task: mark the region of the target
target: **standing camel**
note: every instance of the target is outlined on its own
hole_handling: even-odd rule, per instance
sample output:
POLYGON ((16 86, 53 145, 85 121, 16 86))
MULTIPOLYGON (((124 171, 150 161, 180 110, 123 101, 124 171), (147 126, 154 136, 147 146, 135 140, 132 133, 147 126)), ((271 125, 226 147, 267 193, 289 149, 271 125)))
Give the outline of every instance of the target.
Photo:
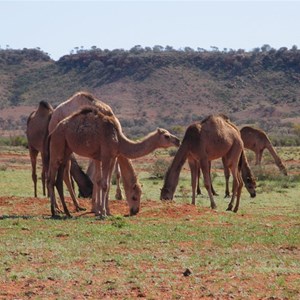
POLYGON ((255 152, 256 158, 256 165, 261 165, 262 157, 264 149, 268 149, 268 150, 272 156, 277 166, 282 173, 287 176, 287 171, 271 142, 267 135, 263 130, 257 129, 254 128, 249 126, 245 126, 240 130, 242 139, 244 143, 244 147, 251 150, 255 152))
MULTIPOLYGON (((119 121, 114 114, 110 106, 101 101, 95 97, 91 94, 86 92, 78 92, 64 102, 57 106, 53 113, 51 120, 49 124, 49 132, 52 132, 57 124, 65 118, 76 112, 80 109, 86 106, 90 106, 95 108, 105 115, 114 117, 121 131, 121 125, 119 121)), ((173 146, 179 146, 180 142, 178 138, 171 134, 165 129, 157 129, 156 134, 149 140, 148 149, 149 153, 153 151, 158 148, 167 148, 173 146)), ((77 201, 73 191, 70 191, 70 193, 76 208, 80 208, 78 201, 77 201)), ((119 181, 117 181, 117 191, 116 198, 119 198, 118 194, 120 194, 119 181)), ((93 195, 96 195, 96 190, 93 189, 93 195)), ((116 166, 116 170, 120 167, 116 166)), ((92 201, 95 201, 94 196, 92 201)), ((69 175, 65 175, 66 177, 69 175)))
MULTIPOLYGON (((37 109, 30 114, 27 120, 27 128, 26 132, 28 143, 29 152, 31 161, 32 171, 32 178, 34 185, 34 197, 37 197, 37 181, 36 166, 38 153, 41 153, 42 162, 44 159, 44 147, 43 149, 44 141, 48 135, 48 126, 53 110, 52 106, 48 103, 44 101, 41 101, 37 109)), ((42 163, 42 174, 41 174, 43 190, 43 195, 46 195, 45 185, 46 181, 46 171, 42 163)))
MULTIPOLYGON (((61 121, 49 136, 50 144, 50 158, 48 178, 48 184, 51 203, 51 210, 52 216, 56 215, 55 207, 54 184, 56 184, 66 215, 70 215, 65 205, 62 187, 62 178, 70 156, 73 152, 79 155, 84 156, 97 161, 96 168, 96 181, 97 185, 96 208, 96 215, 105 216, 108 210, 108 194, 110 186, 110 181, 112 172, 116 159, 122 157, 119 161, 122 175, 122 162, 129 159, 141 157, 147 155, 155 149, 157 145, 155 141, 159 140, 160 147, 169 147, 171 137, 165 133, 162 135, 161 130, 157 130, 146 136, 143 140, 135 142, 128 139, 122 132, 119 121, 113 116, 109 116, 105 115, 95 108, 91 107, 87 107, 61 121)), ((130 214, 133 215, 139 211, 139 205, 134 205, 130 204, 130 199, 126 199, 131 207, 130 214)))
POLYGON ((243 143, 240 136, 235 127, 226 121, 223 116, 214 115, 208 117, 200 123, 194 123, 187 128, 183 141, 176 154, 169 168, 166 173, 163 187, 161 191, 161 200, 172 200, 179 180, 179 175, 183 165, 187 159, 192 159, 198 161, 203 174, 205 187, 208 192, 212 209, 216 209, 216 205, 213 196, 211 186, 210 167, 209 169, 210 161, 222 157, 225 166, 229 168, 233 177, 233 185, 231 201, 228 206, 227 210, 232 210, 235 199, 236 197, 236 204, 233 212, 238 212, 241 192, 243 184, 241 176, 238 170, 238 165, 243 149, 243 143))

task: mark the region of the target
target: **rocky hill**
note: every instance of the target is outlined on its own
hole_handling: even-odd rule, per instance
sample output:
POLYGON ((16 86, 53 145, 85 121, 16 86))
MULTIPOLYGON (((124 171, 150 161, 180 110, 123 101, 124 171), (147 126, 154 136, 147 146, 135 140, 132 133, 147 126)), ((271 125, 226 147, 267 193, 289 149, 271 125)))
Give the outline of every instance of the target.
POLYGON ((233 51, 223 51, 186 48, 182 51, 176 51, 169 47, 144 48, 136 46, 127 51, 121 49, 111 51, 94 48, 89 50, 79 50, 75 53, 61 57, 58 61, 54 61, 45 53, 39 49, 7 50, 0 49, 0 125, 2 130, 25 130, 28 113, 35 108, 41 100, 47 101, 54 106, 65 100, 79 90, 89 91, 111 106, 121 122, 125 132, 131 136, 140 136, 159 126, 178 132, 184 131, 185 127, 195 120, 200 120, 208 114, 225 113, 239 126, 251 124, 266 130, 275 141, 288 144, 299 142, 300 110, 300 51, 295 46, 291 49, 283 48, 276 50, 266 45, 249 52, 243 50, 233 51))

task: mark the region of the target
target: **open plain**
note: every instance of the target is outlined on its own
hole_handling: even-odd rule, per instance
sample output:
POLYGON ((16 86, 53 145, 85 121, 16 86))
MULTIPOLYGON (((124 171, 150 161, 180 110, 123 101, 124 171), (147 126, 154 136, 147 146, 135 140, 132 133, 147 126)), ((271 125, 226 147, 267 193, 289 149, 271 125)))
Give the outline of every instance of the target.
MULTIPOLYGON (((114 200, 115 188, 113 184, 110 197, 113 216, 103 220, 96 219, 91 213, 76 213, 68 195, 66 200, 74 218, 51 219, 49 199, 42 196, 40 178, 39 183, 38 198, 33 198, 33 188, 28 150, 24 148, 0 146, 0 299, 229 299, 300 299, 300 269, 300 147, 276 148, 287 166, 288 176, 281 175, 269 156, 265 153, 262 169, 254 167, 254 155, 246 152, 257 180, 257 197, 252 199, 243 188, 240 209, 236 214, 225 211, 229 200, 224 198, 224 178, 220 160, 213 163, 213 184, 219 195, 214 198, 218 206, 216 212, 210 209, 206 190, 201 186, 203 194, 197 197, 195 206, 191 205, 190 173, 187 164, 183 169, 173 202, 163 203, 159 200, 163 179, 157 176, 156 161, 169 164, 172 158, 167 151, 159 151, 133 162, 143 190, 140 214, 133 217, 125 217, 129 213, 125 200, 114 200)), ((81 205, 90 210, 90 199, 79 199, 81 205)), ((81 166, 86 167, 87 160, 80 159, 81 166)))

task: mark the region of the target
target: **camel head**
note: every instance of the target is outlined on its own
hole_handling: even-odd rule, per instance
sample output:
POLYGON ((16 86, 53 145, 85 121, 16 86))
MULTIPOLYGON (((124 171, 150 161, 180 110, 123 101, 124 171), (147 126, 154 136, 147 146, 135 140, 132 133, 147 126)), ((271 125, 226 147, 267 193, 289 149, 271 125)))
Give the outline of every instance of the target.
POLYGON ((138 184, 140 183, 135 183, 132 187, 132 189, 129 189, 127 192, 125 189, 126 195, 126 197, 129 208, 130 214, 130 216, 136 215, 139 212, 140 208, 140 203, 142 191, 141 186, 138 184))
POLYGON ((176 136, 171 134, 170 132, 165 129, 159 128, 157 128, 157 133, 159 137, 159 141, 158 142, 160 148, 166 148, 174 146, 179 147, 180 145, 180 141, 176 136))
POLYGON ((252 198, 256 197, 256 181, 254 177, 247 177, 244 181, 245 186, 251 197, 252 198))

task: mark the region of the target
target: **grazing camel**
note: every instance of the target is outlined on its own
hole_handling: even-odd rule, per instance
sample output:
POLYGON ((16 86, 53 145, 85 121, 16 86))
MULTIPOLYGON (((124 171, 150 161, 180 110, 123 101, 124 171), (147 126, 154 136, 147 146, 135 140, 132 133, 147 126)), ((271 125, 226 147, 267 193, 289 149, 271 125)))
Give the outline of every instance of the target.
MULTIPOLYGON (((144 156, 148 154, 156 148, 159 140, 160 147, 168 147, 174 137, 168 136, 164 130, 159 129, 150 134, 140 141, 134 142, 125 137, 122 131, 118 120, 113 116, 109 116, 105 115, 96 108, 90 107, 86 107, 61 121, 49 135, 50 145, 50 158, 48 178, 48 185, 51 202, 51 213, 54 218, 56 214, 54 188, 54 184, 56 185, 66 214, 70 215, 65 204, 62 187, 62 181, 64 174, 64 170, 68 163, 70 155, 74 152, 79 155, 87 157, 96 161, 96 181, 97 185, 96 208, 95 215, 105 216, 109 212, 108 203, 108 195, 110 187, 110 181, 112 172, 116 159, 119 158, 121 172, 123 176, 122 165, 126 161, 129 165, 128 159, 136 158, 144 156)), ((130 209, 130 215, 136 214, 139 210, 139 199, 132 204, 129 199, 127 199, 130 209)))
MULTIPOLYGON (((51 120, 49 124, 49 132, 52 132, 57 124, 65 118, 76 112, 81 108, 85 106, 90 106, 95 108, 105 115, 114 117, 121 131, 121 125, 119 121, 114 114, 110 106, 96 98, 92 94, 85 92, 78 92, 64 102, 57 106, 53 113, 51 120)), ((149 141, 153 144, 149 145, 149 153, 153 151, 158 148, 165 148, 173 146, 179 146, 180 142, 178 138, 170 134, 167 130, 163 129, 157 129, 157 134, 149 141)), ((75 207, 80 209, 79 203, 74 195, 73 197, 74 192, 70 191, 71 196, 73 200, 75 207)), ((120 180, 117 180, 117 184, 116 199, 122 197, 120 194, 121 192, 119 184, 120 180)), ((97 193, 93 188, 93 196, 97 193)), ((118 164, 115 169, 119 170, 118 164)), ((117 179, 121 177, 117 175, 117 179)), ((65 175, 66 177, 69 175, 65 175)))
MULTIPOLYGON (((227 210, 232 210, 235 198, 236 198, 236 204, 233 211, 237 212, 239 207, 240 197, 243 184, 241 176, 238 170, 238 166, 243 149, 243 143, 240 136, 235 127, 226 121, 223 116, 213 115, 208 117, 200 123, 194 123, 187 128, 183 141, 176 154, 169 168, 166 173, 163 187, 161 191, 161 200, 172 200, 179 180, 179 174, 186 159, 192 159, 198 161, 203 174, 205 187, 208 192, 212 209, 216 209, 216 205, 212 194, 210 172, 209 165, 211 160, 222 157, 225 165, 231 171, 233 178, 233 187, 231 200, 228 206, 227 210)), ((193 184, 194 188, 197 185, 193 184)))
POLYGON ((274 159, 275 163, 279 169, 283 174, 287 176, 287 171, 271 142, 267 135, 264 131, 249 126, 245 126, 240 130, 242 139, 244 143, 244 147, 251 150, 255 152, 256 158, 256 165, 261 165, 262 158, 263 152, 265 149, 269 149, 268 150, 274 159))
MULTIPOLYGON (((256 190, 255 192, 256 185, 256 181, 254 176, 251 170, 246 156, 243 150, 239 163, 239 170, 242 176, 243 181, 247 190, 252 198, 257 196, 256 195, 256 190)), ((230 197, 229 186, 230 171, 224 162, 223 157, 222 160, 224 168, 225 182, 226 186, 225 189, 225 198, 230 197)), ((191 174, 198 177, 195 179, 192 178, 192 182, 197 182, 197 194, 201 194, 200 184, 199 183, 200 175, 200 171, 199 162, 198 164, 197 173, 191 169, 191 174)), ((240 135, 240 132, 237 126, 233 123, 230 120, 226 115, 222 114, 218 115, 221 117, 228 123, 236 129, 236 130, 240 135)), ((190 168, 197 167, 191 162, 189 162, 190 166, 190 168)), ((212 191, 213 195, 217 195, 212 185, 212 191)), ((195 192, 195 188, 193 188, 194 194, 195 192)))
MULTIPOLYGON (((32 171, 32 178, 34 185, 34 197, 37 197, 37 183, 36 166, 38 153, 41 153, 42 162, 44 159, 44 148, 43 150, 44 141, 48 135, 48 126, 53 110, 52 106, 48 103, 44 101, 41 101, 37 109, 30 114, 27 120, 27 127, 26 132, 28 143, 29 152, 31 161, 32 171)), ((46 171, 43 163, 42 168, 42 174, 41 174, 43 190, 43 195, 46 195, 45 185, 46 181, 46 171)))

